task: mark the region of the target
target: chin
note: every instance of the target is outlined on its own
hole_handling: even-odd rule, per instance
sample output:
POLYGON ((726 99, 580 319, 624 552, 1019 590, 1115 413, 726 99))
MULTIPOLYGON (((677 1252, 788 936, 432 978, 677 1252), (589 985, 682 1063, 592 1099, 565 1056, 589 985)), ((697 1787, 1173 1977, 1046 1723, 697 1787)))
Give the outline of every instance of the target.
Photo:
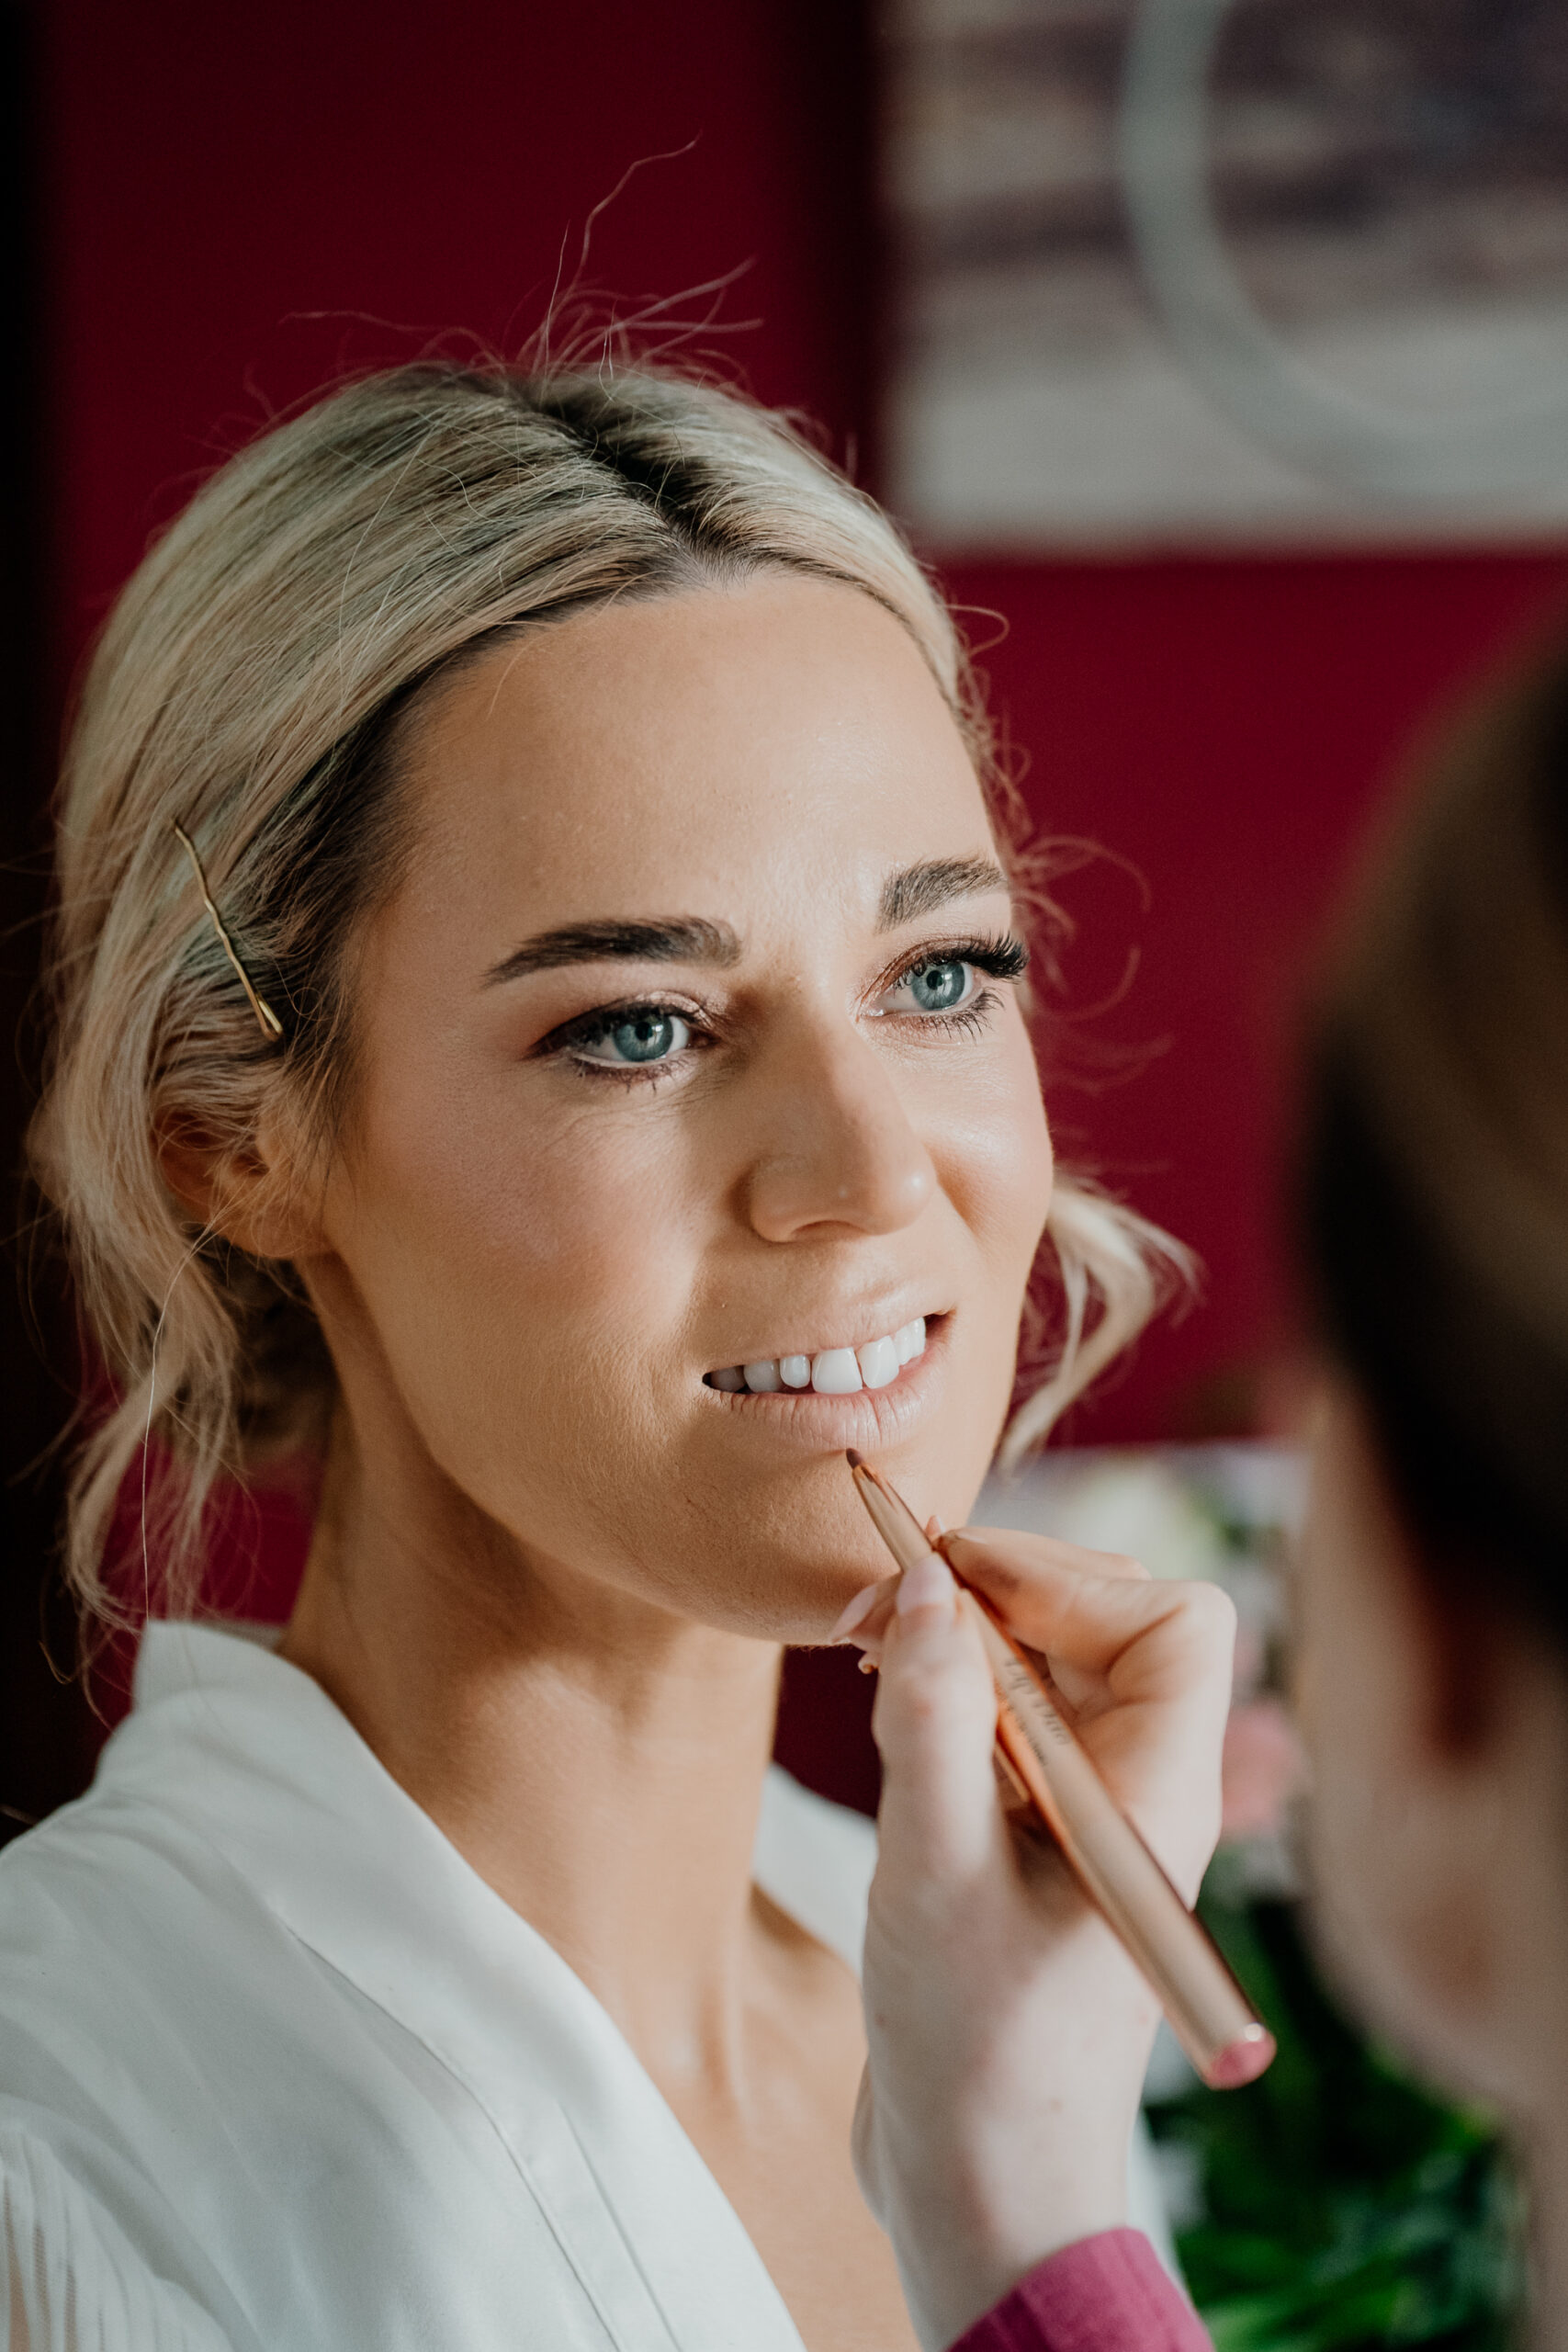
POLYGON ((841 1503, 836 1493, 820 1508, 771 1517, 754 1529, 750 1539, 739 1535, 744 1582, 738 1592, 735 1554, 727 1560, 728 1576, 718 1585, 722 1619, 735 1625, 734 1607, 739 1600, 744 1621, 738 1629, 794 1646, 821 1645, 848 1602, 867 1585, 897 1573, 894 1563, 871 1525, 852 1488, 841 1503))

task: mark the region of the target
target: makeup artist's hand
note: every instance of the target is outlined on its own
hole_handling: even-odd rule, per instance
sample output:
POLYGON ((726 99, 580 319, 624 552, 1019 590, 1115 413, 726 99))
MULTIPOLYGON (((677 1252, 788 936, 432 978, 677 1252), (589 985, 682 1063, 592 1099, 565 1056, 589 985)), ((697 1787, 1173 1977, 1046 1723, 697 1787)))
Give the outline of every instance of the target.
MULTIPOLYGON (((1158 2009, 1152 1994, 1053 1849, 1004 1812, 991 1762, 996 1703, 984 1652, 946 1568, 934 1556, 870 1613, 852 1636, 881 1659, 874 1726, 886 1770, 863 1977, 869 2053, 855 2130, 857 2170, 869 2202, 891 2237, 916 2329, 928 2352, 948 2346, 1039 2262, 1066 2244, 1124 2222, 1128 2148, 1158 2009)), ((1193 1897, 1219 1832, 1221 1750, 1230 1690, 1234 1611, 1216 1586, 1151 1580, 1134 1562, 1043 1538, 984 1529, 946 1539, 965 1578, 988 1594, 1021 1640, 1045 1656, 1101 1776, 1187 1899, 1193 1897)))

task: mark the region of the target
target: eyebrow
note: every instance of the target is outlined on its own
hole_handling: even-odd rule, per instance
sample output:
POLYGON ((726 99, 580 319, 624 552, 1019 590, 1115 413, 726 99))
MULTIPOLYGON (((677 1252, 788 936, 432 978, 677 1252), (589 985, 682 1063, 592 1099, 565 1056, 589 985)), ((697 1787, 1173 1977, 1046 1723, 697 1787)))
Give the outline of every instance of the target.
MULTIPOLYGON (((485 973, 485 985, 500 984, 545 970, 615 958, 700 964, 721 968, 732 967, 742 959, 742 944, 732 925, 705 918, 685 916, 620 921, 610 920, 562 926, 531 936, 485 973)), ((887 877, 879 899, 878 929, 896 929, 959 898, 1009 889, 1006 875, 995 862, 978 858, 925 860, 887 877)))
POLYGON ((527 939, 483 976, 488 986, 551 968, 615 958, 691 963, 728 968, 739 961, 742 951, 739 935, 728 923, 694 917, 671 917, 641 920, 592 922, 554 928, 527 939))
POLYGON ((882 889, 877 927, 886 932, 930 913, 959 898, 1007 890, 1010 888, 1003 869, 992 860, 977 858, 924 860, 890 876, 882 889))

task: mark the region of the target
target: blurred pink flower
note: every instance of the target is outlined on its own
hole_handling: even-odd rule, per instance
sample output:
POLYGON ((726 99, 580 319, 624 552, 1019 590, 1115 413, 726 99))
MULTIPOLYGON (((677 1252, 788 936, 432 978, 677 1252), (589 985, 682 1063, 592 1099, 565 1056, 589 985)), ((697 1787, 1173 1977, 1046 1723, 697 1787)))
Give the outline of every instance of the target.
POLYGON ((1232 1840, 1275 1835, 1281 1829, 1287 1806, 1305 1785, 1305 1759, 1300 1738, 1287 1708, 1278 1697, 1265 1696, 1235 1706, 1230 1715, 1224 1745, 1222 1774, 1222 1839, 1232 1840))

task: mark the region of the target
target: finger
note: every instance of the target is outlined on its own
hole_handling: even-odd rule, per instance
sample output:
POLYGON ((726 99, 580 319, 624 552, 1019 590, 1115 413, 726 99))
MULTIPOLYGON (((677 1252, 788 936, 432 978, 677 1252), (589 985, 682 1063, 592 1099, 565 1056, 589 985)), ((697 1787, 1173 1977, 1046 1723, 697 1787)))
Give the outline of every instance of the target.
POLYGON ((1117 1801, 1126 1808, 1179 1885, 1194 1891, 1219 1827, 1221 1751, 1230 1696, 1235 1611, 1220 1588, 1209 1584, 1162 1582, 1093 1572, 1076 1564, 1047 1540, 987 1530, 984 1534, 943 1539, 963 1576, 993 1597, 1014 1632, 1043 1655, 1077 1702, 1076 1729, 1117 1801))
MULTIPOLYGON (((1022 1536, 1016 1541, 1029 1550, 1021 1558, 1012 1554, 1012 1531, 964 1531, 986 1546, 986 1565, 967 1579, 980 1585, 1028 1645, 1043 1650, 1043 1640, 1017 1622, 1021 1614, 1028 1616, 1035 1551, 1041 1559, 1087 1575, 1140 1583, 1150 1582, 1147 1569, 1128 1555, 1100 1552, 1054 1537, 1022 1536), (994 1546, 987 1541, 994 1532, 1001 1540, 994 1546)), ((1058 1643, 1052 1654, 1053 1673, 1062 1692, 1075 1709, 1092 1704, 1101 1693, 1102 1669, 1069 1659, 1058 1643)))
POLYGON ((884 1764, 879 1835, 881 1858, 893 1871, 909 1868, 929 1883, 966 1879, 990 1863, 1003 1832, 992 1764, 996 1715, 995 1685, 969 1611, 959 1610, 956 1587, 944 1564, 934 1556, 903 1578, 898 1601, 883 1637, 880 1678, 872 1724, 884 1764))
POLYGON ((1017 1637, 1073 1674, 1100 1678, 1115 1702, 1125 1704, 1228 1698, 1235 1639, 1235 1609, 1219 1586, 1195 1581, 1155 1581, 1139 1571, 1134 1562, 1012 1531, 964 1529, 943 1538, 943 1549, 960 1576, 994 1602, 1017 1637))
MULTIPOLYGON (((863 1589, 847 1606, 827 1638, 834 1644, 851 1644, 862 1649, 872 1665, 879 1663, 883 1639, 894 1609, 899 1581, 897 1576, 881 1579, 863 1589)), ((1147 1573, 1137 1561, 1043 1538, 1023 1540, 1040 1542, 1066 1565, 1081 1566, 1089 1573, 1098 1572, 1148 1582, 1147 1573)), ((987 1574, 998 1586, 1017 1581, 1004 1556, 1000 1556, 987 1574)), ((933 1545, 942 1543, 945 1532, 940 1521, 932 1516, 924 1531, 933 1545)), ((1074 1698, 1070 1670, 1063 1679, 1066 1696, 1074 1698)), ((985 1582, 979 1575, 967 1580, 985 1582)), ((993 1590, 992 1597, 1000 1600, 1000 1592, 993 1590)))
POLYGON ((894 1611, 899 1579, 896 1577, 880 1581, 857 1598, 857 1602, 865 1602, 864 1611, 854 1613, 855 1604, 840 1619, 830 1638, 839 1644, 857 1646, 863 1653, 863 1669, 879 1664, 884 1638, 894 1611))
POLYGON ((860 1628, 890 1605, 897 1582, 897 1576, 888 1576, 863 1587, 851 1600, 835 1622, 827 1637, 829 1643, 834 1645, 857 1638, 860 1628))
POLYGON ((1002 1528, 967 1526, 948 1532, 943 1540, 976 1546, 976 1561, 983 1556, 992 1597, 1000 1601, 1014 1586, 1026 1589, 1044 1562, 1087 1574, 1126 1582, 1145 1583, 1153 1580, 1147 1567, 1135 1557, 1077 1544, 1057 1537, 1002 1528))

